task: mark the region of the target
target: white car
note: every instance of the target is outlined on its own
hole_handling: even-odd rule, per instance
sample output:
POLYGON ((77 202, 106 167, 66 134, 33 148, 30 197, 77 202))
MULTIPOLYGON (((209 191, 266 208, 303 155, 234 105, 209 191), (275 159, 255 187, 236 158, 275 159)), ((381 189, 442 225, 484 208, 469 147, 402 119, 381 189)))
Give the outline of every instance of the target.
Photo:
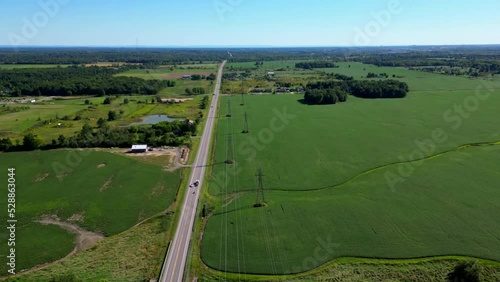
POLYGON ((191 185, 190 183, 189 188, 193 188, 194 187, 192 183, 191 185))

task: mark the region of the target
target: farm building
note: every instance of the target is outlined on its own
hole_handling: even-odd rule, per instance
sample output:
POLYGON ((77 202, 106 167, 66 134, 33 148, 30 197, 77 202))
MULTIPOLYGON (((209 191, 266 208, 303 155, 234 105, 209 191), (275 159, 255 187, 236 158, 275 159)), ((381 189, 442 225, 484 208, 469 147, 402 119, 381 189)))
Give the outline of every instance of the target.
POLYGON ((146 145, 132 145, 131 151, 134 153, 142 153, 147 152, 148 148, 148 146, 146 145))

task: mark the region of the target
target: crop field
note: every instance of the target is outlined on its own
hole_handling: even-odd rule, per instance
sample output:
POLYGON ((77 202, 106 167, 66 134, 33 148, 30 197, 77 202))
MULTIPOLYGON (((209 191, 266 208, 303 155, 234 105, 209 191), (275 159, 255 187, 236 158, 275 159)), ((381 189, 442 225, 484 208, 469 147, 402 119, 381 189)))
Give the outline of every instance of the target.
MULTIPOLYGON (((0 154, 0 167, 5 168, 16 167, 16 203, 17 230, 16 255, 23 258, 18 261, 18 270, 25 269, 66 256, 74 247, 74 235, 56 226, 44 225, 35 222, 45 216, 56 216, 62 220, 72 222, 88 230, 111 236, 127 230, 139 222, 165 210, 173 201, 179 185, 181 169, 174 173, 165 172, 161 166, 143 163, 131 158, 105 152, 91 151, 57 150, 0 154)), ((0 240, 7 241, 6 233, 2 231, 0 240)), ((3 273, 6 273, 5 257, 2 264, 3 273)), ((7 214, 3 213, 0 217, 5 223, 7 214)), ((5 202, 7 194, 3 193, 0 199, 5 202)), ((0 180, 6 183, 6 174, 1 176, 0 180)), ((2 249, 4 254, 8 246, 4 245, 2 249)))
POLYGON ((324 106, 309 106, 301 103, 302 95, 246 95, 244 106, 240 106, 240 96, 223 97, 209 189, 208 193, 219 199, 204 231, 201 247, 201 258, 209 266, 215 269, 237 273, 279 274, 304 272, 339 257, 408 258, 449 255, 461 255, 500 261, 500 219, 496 216, 500 211, 498 180, 500 175, 494 168, 500 166, 500 113, 496 110, 500 104, 500 86, 483 81, 389 68, 378 68, 374 71, 365 65, 356 66, 335 68, 335 72, 349 74, 350 70, 357 69, 357 75, 362 76, 368 71, 399 75, 410 84, 411 91, 406 99, 382 100, 360 99, 350 96, 347 103, 324 106), (266 207, 254 208, 258 182, 257 169, 262 169, 266 207), (242 134, 245 111, 248 115, 249 134, 242 134), (231 104, 231 118, 226 117, 229 100, 231 104), (237 163, 230 165, 223 163, 230 157, 237 163))

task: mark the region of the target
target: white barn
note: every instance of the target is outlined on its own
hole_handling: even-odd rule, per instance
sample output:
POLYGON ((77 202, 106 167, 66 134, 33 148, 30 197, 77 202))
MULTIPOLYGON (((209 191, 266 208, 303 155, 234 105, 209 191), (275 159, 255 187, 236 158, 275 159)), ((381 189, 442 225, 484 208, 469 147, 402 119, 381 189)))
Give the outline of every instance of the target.
POLYGON ((142 153, 147 152, 148 148, 148 146, 146 145, 132 145, 131 151, 134 153, 142 153))

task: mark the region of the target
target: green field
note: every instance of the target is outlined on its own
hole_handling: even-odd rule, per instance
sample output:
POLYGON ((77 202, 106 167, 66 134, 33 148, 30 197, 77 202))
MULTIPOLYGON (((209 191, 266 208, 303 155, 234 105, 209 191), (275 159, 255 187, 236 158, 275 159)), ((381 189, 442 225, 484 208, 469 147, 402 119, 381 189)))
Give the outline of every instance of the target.
POLYGON ((168 87, 159 92, 160 97, 173 98, 193 98, 194 96, 185 94, 186 87, 191 89, 195 87, 201 87, 205 89, 205 94, 209 94, 213 93, 214 86, 212 81, 202 80, 192 81, 194 80, 185 80, 179 79, 181 80, 176 80, 176 87, 168 87))
POLYGON ((474 91, 483 81, 389 68, 378 68, 374 71, 367 65, 344 64, 334 72, 363 76, 368 71, 401 75, 412 90, 407 98, 391 100, 364 100, 350 96, 347 103, 325 106, 310 106, 302 104, 299 95, 246 96, 244 106, 240 106, 240 97, 224 97, 221 102, 221 111, 209 190, 209 194, 216 197, 215 209, 204 230, 200 257, 210 268, 237 273, 282 274, 308 271, 336 258, 344 257, 411 258, 447 255, 461 255, 500 261, 500 220, 496 215, 500 211, 498 182, 500 175, 496 169, 500 164, 500 135, 498 106, 500 102, 500 86, 489 83, 497 89, 491 92, 484 89, 476 96, 474 91), (256 172, 260 167, 263 172, 266 208, 255 208, 257 180, 256 172), (248 114, 250 134, 242 134, 245 110, 248 114), (286 113, 293 115, 284 125, 275 110, 283 113, 286 107, 286 113), (231 103, 232 118, 226 118, 228 99, 231 103), (236 165, 223 164, 232 154, 236 165), (456 112, 456 104, 464 109, 461 113, 456 112), (228 136, 232 136, 232 146, 228 136))
MULTIPOLYGON (((73 235, 56 226, 46 226, 34 222, 46 215, 55 215, 64 221, 75 215, 79 215, 83 218, 73 223, 90 230, 110 236, 123 232, 139 222, 164 210, 173 202, 180 181, 179 172, 171 173, 164 171, 162 167, 143 163, 131 158, 109 153, 94 151, 55 150, 15 153, 0 153, 0 167, 5 171, 12 167, 16 168, 16 194, 17 242, 16 253, 18 257, 17 271, 28 268, 63 257, 74 248, 73 235)), ((7 183, 7 171, 0 178, 3 183, 7 183)), ((8 234, 2 232, 0 239, 6 242, 8 234)), ((6 202, 7 193, 3 193, 0 200, 6 202)), ((6 273, 6 264, 2 262, 2 273, 6 273)), ((5 222, 7 214, 3 213, 0 219, 5 222)), ((5 243, 2 247, 2 252, 7 253, 5 243)))
POLYGON ((2 112, 0 107, 0 138, 8 137, 16 139, 21 139, 24 134, 28 132, 32 132, 42 137, 47 142, 57 138, 62 134, 68 136, 80 131, 83 125, 87 123, 93 126, 97 126, 97 119, 102 118, 107 119, 108 112, 112 110, 118 112, 121 110, 124 112, 120 119, 116 121, 110 122, 110 125, 125 126, 137 121, 141 118, 148 115, 165 114, 175 118, 194 119, 198 116, 199 110, 199 104, 203 95, 192 96, 193 100, 175 104, 156 103, 152 104, 150 100, 155 98, 154 96, 120 96, 112 101, 111 105, 103 105, 104 97, 79 97, 72 99, 53 99, 45 100, 35 104, 7 105, 5 106, 13 107, 28 106, 30 109, 17 112, 2 112), (89 100, 95 108, 85 104, 85 100, 89 100), (51 119, 55 119, 49 124, 41 124, 51 119), (125 98, 129 99, 130 103, 124 104, 123 102, 125 98), (82 118, 79 120, 74 120, 77 114, 82 118), (68 120, 63 120, 64 116, 68 116, 68 120))
MULTIPOLYGON (((325 80, 323 73, 336 73, 351 76, 356 80, 366 79, 367 74, 370 72, 377 74, 386 73, 390 79, 396 79, 407 83, 413 92, 433 92, 475 91, 479 84, 477 79, 468 78, 456 76, 442 75, 426 72, 409 70, 405 68, 379 67, 355 62, 340 62, 334 63, 340 67, 336 68, 320 68, 308 70, 300 69, 295 69, 295 65, 298 61, 291 60, 289 61, 277 61, 265 62, 259 68, 255 69, 255 62, 235 63, 228 63, 225 67, 225 72, 240 72, 247 69, 252 71, 250 78, 245 80, 244 83, 247 89, 256 88, 275 88, 275 82, 283 82, 292 83, 292 85, 306 84, 312 81, 325 80), (272 80, 265 80, 266 73, 271 71, 276 73, 272 80), (287 70, 278 70, 283 68, 287 70)), ((238 80, 234 81, 225 80, 222 87, 229 93, 237 93, 241 86, 241 81, 238 80)), ((500 76, 496 76, 489 81, 484 80, 487 86, 498 82, 500 76)))
POLYGON ((63 277, 73 276, 82 281, 147 281, 157 277, 163 260, 165 251, 168 245, 169 230, 165 230, 170 227, 171 215, 167 215, 150 220, 138 226, 112 237, 102 241, 93 248, 71 257, 63 263, 58 263, 37 271, 22 275, 16 278, 6 279, 10 282, 42 282, 61 281, 63 277))
POLYGON ((207 95, 213 91, 213 82, 204 79, 200 80, 181 79, 182 75, 200 74, 207 75, 212 73, 216 75, 218 65, 214 63, 207 63, 205 64, 173 65, 163 65, 153 69, 134 69, 116 75, 120 76, 136 77, 144 79, 157 79, 174 80, 177 84, 173 87, 168 87, 160 91, 159 95, 163 97, 180 97, 184 98, 189 97, 185 92, 185 88, 203 87, 207 95))

